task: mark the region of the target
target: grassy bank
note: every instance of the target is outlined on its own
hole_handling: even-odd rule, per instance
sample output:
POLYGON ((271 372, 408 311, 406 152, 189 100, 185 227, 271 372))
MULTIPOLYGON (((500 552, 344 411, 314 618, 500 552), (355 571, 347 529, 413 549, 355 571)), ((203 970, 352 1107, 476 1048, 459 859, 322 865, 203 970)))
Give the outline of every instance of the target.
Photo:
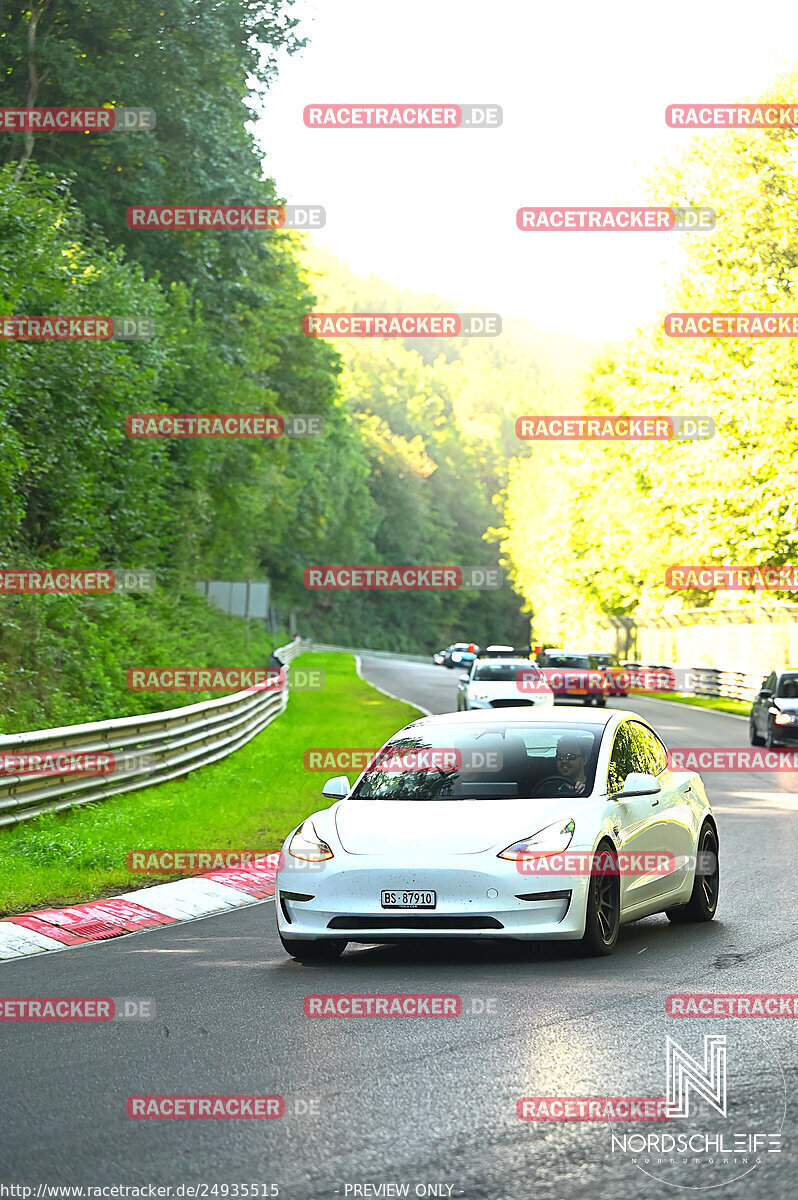
POLYGON ((159 711, 211 699, 219 693, 141 692, 128 689, 126 673, 129 668, 265 667, 272 648, 288 641, 287 633, 268 634, 262 621, 252 621, 248 648, 245 644, 245 621, 220 612, 199 595, 174 593, 165 588, 152 594, 66 595, 0 595, 0 735, 159 711))
POLYGON ((218 763, 197 770, 187 777, 71 812, 46 816, 0 832, 0 915, 51 905, 62 905, 121 892, 179 876, 132 874, 125 865, 128 851, 146 848, 192 849, 251 848, 267 851, 278 848, 287 833, 307 814, 326 805, 319 792, 328 773, 305 770, 303 752, 312 747, 376 747, 419 713, 411 705, 389 699, 358 678, 352 656, 331 653, 302 655, 301 665, 323 668, 327 683, 322 691, 293 691, 287 711, 244 747, 218 763))

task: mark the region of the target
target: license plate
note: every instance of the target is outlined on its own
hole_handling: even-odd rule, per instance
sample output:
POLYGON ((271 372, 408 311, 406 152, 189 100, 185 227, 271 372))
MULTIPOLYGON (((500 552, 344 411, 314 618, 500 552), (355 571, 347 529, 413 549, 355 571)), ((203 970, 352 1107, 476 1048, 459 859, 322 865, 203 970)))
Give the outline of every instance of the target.
POLYGON ((381 907, 386 908, 400 908, 405 909, 436 908, 436 891, 404 890, 381 891, 381 907))

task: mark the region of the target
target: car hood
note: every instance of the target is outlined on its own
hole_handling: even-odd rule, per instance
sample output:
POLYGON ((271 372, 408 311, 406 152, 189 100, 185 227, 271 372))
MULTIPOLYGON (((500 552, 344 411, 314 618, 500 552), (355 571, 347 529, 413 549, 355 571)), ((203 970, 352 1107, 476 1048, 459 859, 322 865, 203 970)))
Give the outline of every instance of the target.
POLYGON ((782 711, 794 714, 798 712, 798 699, 786 698, 777 698, 771 700, 772 705, 782 711))
POLYGON ((497 853, 515 841, 533 834, 550 823, 560 819, 564 822, 585 807, 584 797, 566 799, 560 797, 553 799, 402 801, 342 800, 333 811, 335 828, 343 849, 351 854, 396 856, 406 852, 415 859, 434 858, 440 860, 441 856, 475 854, 496 848, 497 853))

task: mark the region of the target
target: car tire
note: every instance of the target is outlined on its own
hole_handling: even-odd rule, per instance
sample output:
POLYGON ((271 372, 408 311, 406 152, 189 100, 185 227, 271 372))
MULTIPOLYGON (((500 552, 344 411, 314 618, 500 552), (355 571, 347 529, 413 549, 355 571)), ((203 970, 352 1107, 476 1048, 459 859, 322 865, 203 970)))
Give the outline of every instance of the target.
POLYGON ((288 954, 299 962, 309 964, 320 964, 333 962, 340 958, 348 943, 342 939, 318 939, 310 940, 286 938, 278 929, 278 935, 283 947, 288 954))
POLYGON ((777 748, 777 743, 774 737, 772 720, 768 719, 767 732, 764 742, 765 746, 769 749, 773 749, 777 748))
POLYGON ((718 901, 720 876, 719 872, 718 841, 714 828, 707 821, 702 828, 698 841, 698 853, 710 853, 714 855, 714 871, 708 874, 700 873, 697 863, 691 896, 687 904, 665 910, 667 917, 672 923, 697 923, 710 921, 714 918, 718 901))
POLYGON ((606 697, 597 697, 595 700, 595 705, 601 708, 606 707, 606 697))
MULTIPOLYGON (((582 954, 592 957, 605 956, 614 952, 617 943, 620 924, 620 877, 616 869, 616 873, 596 872, 591 873, 588 890, 585 933, 578 944, 582 954)), ((606 853, 616 859, 616 853, 610 842, 602 842, 597 849, 596 856, 606 853)))
POLYGON ((749 716, 749 741, 752 746, 763 746, 765 743, 765 739, 758 734, 752 717, 749 716))

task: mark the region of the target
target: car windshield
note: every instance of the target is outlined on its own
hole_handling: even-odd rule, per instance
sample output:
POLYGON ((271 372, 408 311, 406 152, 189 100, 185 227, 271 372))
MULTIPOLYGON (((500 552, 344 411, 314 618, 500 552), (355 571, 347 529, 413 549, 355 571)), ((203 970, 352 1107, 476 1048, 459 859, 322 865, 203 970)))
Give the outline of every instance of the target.
POLYGON ((617 656, 610 654, 596 654, 591 656, 593 664, 597 667, 614 666, 618 666, 619 664, 617 656))
POLYGON ((783 675, 779 681, 776 695, 780 698, 798 699, 798 674, 783 675))
POLYGON ((465 643, 457 643, 452 646, 451 649, 456 650, 463 651, 467 651, 469 644, 465 643))
POLYGON ((490 681, 495 682, 516 681, 520 679, 522 673, 526 673, 528 677, 540 677, 541 673, 529 660, 506 660, 497 661, 478 662, 474 670, 473 681, 490 681))
POLYGON ((579 668, 590 669, 591 664, 588 657, 583 655, 546 652, 545 659, 545 665, 551 667, 559 667, 572 669, 579 668))
POLYGON ((437 724, 415 730, 407 730, 386 743, 354 788, 349 798, 365 800, 485 800, 583 795, 592 791, 603 725, 552 721, 548 722, 493 724, 437 724))

